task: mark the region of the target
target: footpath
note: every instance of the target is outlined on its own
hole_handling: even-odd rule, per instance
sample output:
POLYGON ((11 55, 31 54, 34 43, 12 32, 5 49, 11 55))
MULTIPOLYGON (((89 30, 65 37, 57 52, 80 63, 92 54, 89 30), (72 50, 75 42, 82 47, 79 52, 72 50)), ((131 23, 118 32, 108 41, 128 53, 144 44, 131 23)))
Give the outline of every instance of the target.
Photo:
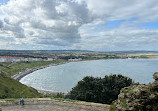
POLYGON ((24 99, 25 101, 25 105, 23 106, 19 105, 19 101, 18 100, 12 101, 0 101, 0 105, 2 109, 2 111, 109 111, 110 105, 95 103, 84 102, 76 101, 68 101, 56 100, 48 98, 35 98, 33 99, 24 99))

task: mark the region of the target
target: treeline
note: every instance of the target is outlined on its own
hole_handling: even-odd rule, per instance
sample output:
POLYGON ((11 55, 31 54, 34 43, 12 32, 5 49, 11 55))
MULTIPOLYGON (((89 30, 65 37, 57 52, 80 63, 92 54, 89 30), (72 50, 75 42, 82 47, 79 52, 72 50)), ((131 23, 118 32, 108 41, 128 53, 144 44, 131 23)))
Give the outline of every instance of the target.
POLYGON ((89 76, 85 77, 80 81, 78 83, 68 94, 66 97, 67 98, 77 100, 85 101, 90 102, 103 103, 108 104, 112 103, 112 101, 116 100, 121 89, 125 87, 129 86, 134 83, 133 82, 132 79, 129 78, 121 75, 120 74, 118 75, 114 74, 114 75, 105 76, 104 78, 101 78, 89 76))
POLYGON ((88 54, 83 56, 78 56, 72 55, 66 56, 62 57, 64 56, 60 56, 57 58, 66 60, 71 59, 77 59, 82 58, 84 60, 89 60, 102 59, 117 59, 122 58, 116 55, 106 55, 106 54, 99 56, 101 55, 92 55, 88 54))

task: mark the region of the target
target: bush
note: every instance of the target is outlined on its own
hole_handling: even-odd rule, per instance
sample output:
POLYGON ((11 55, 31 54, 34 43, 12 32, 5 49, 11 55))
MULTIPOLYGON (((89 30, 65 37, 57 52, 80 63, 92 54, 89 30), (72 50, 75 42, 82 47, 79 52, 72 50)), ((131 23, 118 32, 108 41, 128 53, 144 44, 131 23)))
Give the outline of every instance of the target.
POLYGON ((66 97, 70 99, 85 101, 89 102, 93 102, 109 104, 116 99, 121 89, 121 88, 129 86, 133 83, 132 79, 129 78, 121 75, 117 75, 116 74, 112 75, 106 76, 103 78, 96 78, 89 76, 85 77, 80 81, 78 83, 68 94, 66 97))

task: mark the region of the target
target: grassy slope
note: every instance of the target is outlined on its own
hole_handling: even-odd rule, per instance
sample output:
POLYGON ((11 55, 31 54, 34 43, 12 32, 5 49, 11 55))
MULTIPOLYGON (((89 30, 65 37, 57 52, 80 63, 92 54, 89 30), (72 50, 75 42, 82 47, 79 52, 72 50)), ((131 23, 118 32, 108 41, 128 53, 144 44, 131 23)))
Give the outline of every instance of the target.
POLYGON ((37 62, 28 62, 16 63, 8 67, 7 66, 11 63, 0 63, 0 67, 2 70, 2 74, 0 74, 0 98, 19 98, 23 97, 27 98, 26 97, 30 98, 35 97, 39 97, 41 96, 36 90, 32 88, 22 84, 19 82, 15 80, 10 78, 10 76, 17 74, 17 73, 22 71, 26 68, 30 68, 37 67, 50 64, 53 63, 60 63, 65 61, 62 60, 56 60, 58 61, 54 61, 48 62, 49 61, 37 62))
POLYGON ((6 75, 2 74, 0 76, 0 98, 14 98, 29 97, 27 98, 34 97, 38 97, 42 96, 37 92, 38 91, 30 87, 26 87, 28 86, 22 84, 15 80, 5 76, 6 75))
POLYGON ((1 66, 2 71, 6 76, 11 77, 11 76, 16 74, 20 72, 25 70, 26 68, 30 68, 42 66, 50 64, 54 64, 58 63, 65 62, 64 60, 56 60, 52 61, 44 61, 30 62, 22 62, 16 63, 8 67, 7 66, 12 63, 0 63, 0 68, 1 66))

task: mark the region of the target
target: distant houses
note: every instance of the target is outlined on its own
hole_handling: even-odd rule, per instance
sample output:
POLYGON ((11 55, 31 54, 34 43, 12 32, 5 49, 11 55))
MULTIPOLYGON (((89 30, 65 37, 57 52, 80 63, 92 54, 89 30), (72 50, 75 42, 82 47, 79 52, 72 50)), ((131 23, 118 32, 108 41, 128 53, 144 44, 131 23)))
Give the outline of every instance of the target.
MULTIPOLYGON (((21 57, 7 56, 0 56, 0 62, 27 62, 40 61, 52 61, 57 59, 55 58, 43 58, 37 57, 39 58, 34 58, 28 57, 30 58, 21 57)), ((77 61, 81 61, 83 59, 81 58, 70 58, 72 59, 68 59, 68 61, 73 62, 77 61)))
POLYGON ((40 58, 28 58, 20 57, 6 56, 0 56, 0 62, 26 62, 39 61, 51 61, 55 60, 51 58, 44 58, 46 59, 40 58))
POLYGON ((81 61, 83 59, 81 58, 77 58, 79 59, 76 58, 74 59, 68 59, 68 61, 72 62, 81 61))
POLYGON ((23 57, 19 57, 5 56, 0 56, 0 62, 17 62, 24 61, 25 58, 23 57))

